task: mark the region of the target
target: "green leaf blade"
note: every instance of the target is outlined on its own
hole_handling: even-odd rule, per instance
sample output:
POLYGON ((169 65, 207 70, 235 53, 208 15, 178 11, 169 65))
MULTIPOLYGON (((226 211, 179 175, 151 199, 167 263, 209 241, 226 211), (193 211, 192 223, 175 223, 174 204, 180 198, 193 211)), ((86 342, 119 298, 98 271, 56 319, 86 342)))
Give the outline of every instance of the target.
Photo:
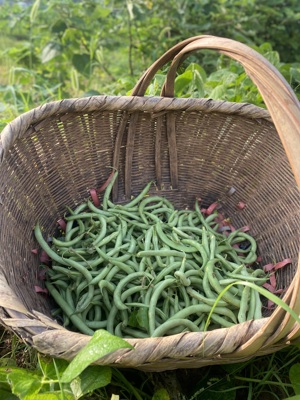
POLYGON ((289 377, 296 395, 300 395, 300 363, 295 363, 295 364, 291 366, 289 373, 289 377))
POLYGON ((9 373, 7 378, 10 385, 12 389, 12 393, 18 396, 21 400, 29 398, 34 395, 35 397, 40 390, 42 386, 42 377, 33 372, 25 370, 16 370, 9 373))
POLYGON ((111 382, 112 372, 111 367, 101 366, 88 366, 80 375, 80 376, 75 379, 71 382, 70 386, 75 397, 75 398, 79 398, 86 394, 90 393, 97 389, 107 386, 111 382))
POLYGON ((131 349, 133 348, 129 343, 122 339, 113 335, 108 332, 104 330, 97 330, 94 334, 88 343, 76 356, 72 361, 64 372, 62 376, 61 381, 66 383, 70 382, 78 376, 79 376, 84 369, 97 360, 113 352, 122 348, 126 348, 131 349))

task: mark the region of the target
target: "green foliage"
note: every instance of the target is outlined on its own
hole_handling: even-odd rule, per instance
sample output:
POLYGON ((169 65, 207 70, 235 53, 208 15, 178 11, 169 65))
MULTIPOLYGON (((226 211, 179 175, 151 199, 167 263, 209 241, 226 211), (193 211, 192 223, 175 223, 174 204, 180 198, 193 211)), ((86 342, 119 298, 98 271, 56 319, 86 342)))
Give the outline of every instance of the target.
MULTIPOLYGON (((29 2, 30 6, 22 6, 20 2, 6 0, 0 7, 0 27, 2 34, 0 46, 0 129, 18 115, 46 102, 65 98, 104 94, 117 95, 129 94, 142 72, 167 50, 180 41, 192 36, 204 34, 228 37, 249 45, 262 54, 278 69, 299 97, 300 89, 300 49, 299 32, 300 2, 296 0, 194 0, 155 0, 37 0, 29 2)), ((98 399, 125 399, 168 400, 173 395, 166 389, 156 388, 150 375, 137 371, 124 373, 109 367, 90 365, 94 360, 127 344, 101 330, 71 363, 42 356, 36 361, 33 350, 28 363, 19 365, 18 355, 29 351, 14 338, 11 352, 0 358, 0 398, 5 400, 26 399, 76 399, 93 395, 98 399)), ((272 399, 300 400, 300 349, 291 348, 284 351, 238 364, 201 369, 197 378, 183 390, 182 399, 187 400, 272 399)), ((262 98, 241 66, 227 57, 208 51, 203 51, 192 55, 180 66, 175 82, 175 96, 219 99, 237 102, 247 102, 264 107, 262 98)), ((155 77, 147 91, 147 95, 159 95, 167 72, 166 66, 155 77)), ((143 312, 132 316, 132 324, 145 324, 143 312)))
MULTIPOLYGON (((262 97, 253 83, 239 63, 224 56, 220 56, 216 61, 215 70, 208 75, 202 66, 193 62, 189 64, 187 60, 181 67, 175 80, 175 96, 179 97, 210 98, 216 100, 226 100, 232 102, 246 102, 254 104, 261 107, 265 107, 262 97)), ((280 62, 279 54, 273 51, 269 43, 265 43, 255 49, 271 62, 281 73, 292 87, 294 87, 296 93, 300 98, 300 93, 299 89, 300 85, 300 64, 295 63, 291 64, 285 64, 280 62)), ((147 91, 147 95, 159 95, 166 75, 161 73, 155 76, 154 82, 149 87, 147 91)))
MULTIPOLYGON (((7 103, 11 104, 11 112, 5 111, 6 120, 29 108, 20 106, 22 102, 31 106, 50 100, 84 95, 88 93, 124 94, 131 89, 142 71, 146 68, 165 51, 180 40, 199 34, 210 34, 232 38, 252 46, 256 46, 275 66, 279 65, 286 76, 294 87, 299 85, 299 65, 295 63, 300 61, 300 44, 298 40, 298 23, 300 12, 300 3, 296 0, 285 1, 269 0, 263 2, 256 0, 218 0, 213 2, 206 0, 197 0, 192 2, 184 0, 157 1, 145 0, 82 0, 78 1, 68 0, 36 0, 31 6, 25 7, 17 3, 6 0, 0 7, 0 28, 11 38, 17 39, 20 43, 6 48, 2 54, 8 67, 13 64, 8 81, 8 85, 2 85, 3 99, 0 109, 7 103), (279 53, 285 66, 279 63, 279 53)), ((249 80, 238 71, 241 81, 238 92, 226 79, 226 84, 221 87, 212 78, 206 81, 206 94, 216 98, 224 94, 229 98, 240 99, 239 92, 249 90, 249 80)), ((214 53, 202 51, 197 55, 193 55, 190 62, 200 64, 210 73, 221 68, 220 62, 225 69, 234 68, 214 53)), ((178 80, 177 85, 182 85, 187 89, 184 80, 193 76, 195 83, 191 91, 201 98, 202 83, 196 69, 187 73, 178 80)), ((261 100, 254 93, 248 97, 260 104, 261 100)), ((223 75, 219 73, 218 77, 222 79, 223 75)), ((185 89, 185 96, 190 93, 185 89)))
MULTIPOLYGON (((37 365, 32 364, 30 368, 22 368, 15 365, 8 366, 3 357, 0 369, 0 391, 1 399, 8 400, 22 399, 26 400, 61 399, 69 400, 82 398, 110 400, 168 400, 173 398, 173 381, 178 380, 182 387, 182 392, 177 393, 179 400, 236 400, 242 398, 254 400, 282 400, 299 400, 300 353, 297 347, 293 346, 268 356, 258 357, 242 363, 208 367, 189 371, 182 370, 166 372, 161 374, 153 374, 135 370, 122 370, 101 366, 88 365, 84 360, 84 355, 91 363, 94 358, 94 349, 100 356, 122 346, 128 347, 127 343, 121 339, 100 331, 94 336, 92 344, 84 348, 79 356, 70 363, 64 360, 39 355, 37 365), (170 385, 162 388, 163 379, 170 380, 170 385), (68 374, 70 379, 64 379, 68 374), (160 378, 158 386, 156 380, 160 378)), ((15 348, 16 355, 23 348, 20 343, 19 348, 15 348)))
POLYGON ((158 389, 154 395, 153 394, 152 400, 170 400, 170 397, 166 389, 159 389, 159 391, 158 389))
POLYGON ((94 333, 92 339, 88 343, 76 356, 72 361, 68 367, 64 372, 61 379, 62 382, 69 382, 76 378, 86 367, 94 362, 99 359, 112 352, 122 348, 132 348, 132 346, 124 340, 118 337, 112 335, 108 332, 104 330, 99 330, 94 333))
POLYGON ((67 361, 43 356, 39 356, 38 361, 38 369, 30 370, 13 366, 0 367, 0 385, 4 399, 12 399, 17 398, 22 400, 63 399, 78 399, 89 393, 106 386, 111 383, 112 375, 112 368, 104 366, 89 366, 96 360, 112 352, 122 348, 130 348, 132 347, 124 340, 114 336, 105 331, 101 330, 96 332, 88 343, 69 364, 67 361))
POLYGON ((289 377, 294 389, 296 395, 300 395, 300 363, 297 363, 291 366, 289 373, 289 377))

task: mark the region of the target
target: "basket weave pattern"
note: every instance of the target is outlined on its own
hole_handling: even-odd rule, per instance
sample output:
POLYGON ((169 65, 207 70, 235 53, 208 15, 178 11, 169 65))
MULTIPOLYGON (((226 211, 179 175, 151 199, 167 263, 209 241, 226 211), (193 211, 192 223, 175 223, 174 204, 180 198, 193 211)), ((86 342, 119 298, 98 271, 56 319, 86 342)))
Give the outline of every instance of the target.
MULTIPOLYGON (((298 185, 300 173, 297 154, 300 144, 300 106, 291 90, 272 67, 245 46, 229 40, 204 36, 189 39, 170 50, 145 73, 134 89, 133 97, 101 96, 48 103, 18 117, 7 126, 1 135, 0 150, 1 169, 0 184, 0 318, 2 325, 10 328, 43 353, 71 360, 89 340, 88 336, 66 330, 50 317, 51 300, 34 292, 34 285, 43 285, 38 279, 38 261, 31 251, 36 245, 33 233, 34 223, 39 222, 43 228, 44 236, 51 235, 57 220, 63 216, 66 205, 73 207, 88 197, 88 190, 105 182, 112 166, 119 169, 119 178, 113 192, 113 200, 121 203, 140 192, 147 182, 155 179, 156 185, 150 193, 165 196, 179 208, 193 207, 195 197, 202 197, 204 206, 218 199, 225 214, 231 217, 235 226, 251 225, 251 233, 256 239, 264 263, 291 257, 293 264, 277 272, 278 285, 286 290, 283 298, 299 315, 299 276, 298 263, 300 218, 298 185), (174 72, 181 58, 197 48, 214 48, 244 62, 246 70, 260 89, 270 112, 251 105, 201 99, 173 99, 174 72), (161 97, 143 97, 144 91, 156 70, 170 58, 174 58, 161 97), (266 79, 264 67, 272 83, 272 72, 279 81, 273 89, 266 79), (242 199, 248 206, 242 211, 237 210, 236 205, 242 199), (257 77, 252 60, 260 65, 261 76, 257 77), (233 186, 236 190, 235 195, 229 196, 228 191, 233 186)), ((234 327, 202 333, 184 333, 164 338, 128 339, 136 350, 121 350, 97 361, 102 364, 156 371, 242 361, 254 355, 267 354, 285 346, 300 336, 298 327, 289 315, 278 308, 270 315, 266 313, 263 319, 240 324, 234 327)))

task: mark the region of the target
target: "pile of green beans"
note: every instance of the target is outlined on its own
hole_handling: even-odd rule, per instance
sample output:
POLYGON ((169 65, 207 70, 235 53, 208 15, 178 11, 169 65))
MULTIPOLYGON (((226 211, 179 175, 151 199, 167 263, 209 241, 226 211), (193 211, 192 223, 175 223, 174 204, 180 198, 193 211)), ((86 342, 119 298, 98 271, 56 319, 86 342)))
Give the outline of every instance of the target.
MULTIPOLYGON (((262 269, 249 268, 257 259, 257 247, 254 238, 238 229, 227 235, 219 232, 217 220, 218 210, 206 217, 201 211, 197 200, 194 210, 176 210, 168 200, 159 196, 148 196, 151 181, 138 196, 126 204, 113 204, 110 200, 110 195, 117 173, 115 173, 103 196, 102 205, 98 208, 89 199, 73 210, 68 209, 65 232, 58 237, 53 237, 51 245, 44 239, 39 224, 35 228, 35 235, 39 244, 52 260, 52 266, 47 271, 45 285, 59 307, 53 311, 53 316, 62 317, 63 325, 89 335, 101 328, 121 337, 143 338, 170 335, 186 331, 203 331, 209 314, 218 296, 228 284, 242 280, 262 285, 269 279, 262 269)), ((222 297, 212 313, 209 329, 228 327, 248 320, 261 318, 262 305, 258 292, 247 286, 233 285, 222 297)))

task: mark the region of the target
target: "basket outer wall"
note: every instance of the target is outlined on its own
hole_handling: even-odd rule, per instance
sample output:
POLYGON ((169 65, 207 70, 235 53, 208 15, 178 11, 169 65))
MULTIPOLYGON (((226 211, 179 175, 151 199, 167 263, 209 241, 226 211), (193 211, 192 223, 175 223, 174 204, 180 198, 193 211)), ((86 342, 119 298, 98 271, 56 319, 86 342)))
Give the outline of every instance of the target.
MULTIPOLYGON (((88 196, 88 189, 102 184, 106 179, 113 161, 113 155, 117 132, 123 117, 123 111, 88 111, 53 114, 31 124, 6 156, 1 168, 1 198, 2 202, 1 227, 10 227, 1 231, 1 268, 9 287, 19 300, 7 294, 8 304, 1 304, 13 318, 4 318, 3 322, 36 346, 39 350, 48 354, 69 358, 89 337, 79 340, 77 346, 69 345, 79 336, 66 330, 52 331, 56 324, 48 320, 50 307, 45 298, 34 292, 34 284, 43 285, 37 278, 37 260, 30 251, 35 245, 32 230, 37 220, 42 224, 46 236, 52 232, 56 220, 64 214, 66 204, 73 206, 88 196), (66 336, 64 349, 57 347, 57 334, 66 336), (24 305, 28 310, 25 318, 24 305)), ((281 285, 288 288, 295 274, 299 239, 294 234, 299 231, 298 190, 284 151, 273 124, 267 120, 236 115, 216 112, 176 110, 176 131, 179 185, 177 190, 170 188, 169 160, 166 128, 164 115, 161 133, 161 151, 162 189, 153 187, 153 192, 163 195, 175 202, 178 207, 193 206, 195 196, 201 196, 204 206, 219 198, 226 214, 231 216, 236 227, 251 222, 251 233, 257 238, 260 251, 266 263, 271 257, 278 259, 293 257, 294 265, 281 271, 278 278, 281 285), (236 204, 241 199, 248 204, 243 212, 237 211, 236 204), (233 197, 226 194, 231 187, 237 188, 233 197)), ((153 370, 191 367, 240 359, 232 352, 246 348, 246 355, 240 354, 241 359, 253 355, 246 346, 255 333, 259 338, 254 345, 264 353, 272 351, 271 347, 264 349, 263 345, 275 331, 281 319, 275 318, 275 326, 268 327, 270 318, 252 323, 250 330, 248 323, 240 325, 240 331, 226 329, 210 332, 206 336, 191 334, 189 341, 179 337, 139 340, 133 341, 139 349, 140 359, 128 354, 118 357, 118 365, 136 367, 153 370), (177 343, 175 348, 173 340, 183 344, 184 350, 177 343), (153 357, 153 348, 158 348, 157 353, 153 357)), ((154 145, 158 118, 163 118, 160 113, 138 111, 136 119, 131 188, 134 196, 150 179, 156 179, 154 145)), ((130 115, 119 157, 119 202, 125 201, 124 182, 126 160, 126 133, 130 124, 130 115)), ((101 362, 112 364, 117 361, 110 359, 101 362)), ((274 346, 285 346, 285 342, 274 346)))

